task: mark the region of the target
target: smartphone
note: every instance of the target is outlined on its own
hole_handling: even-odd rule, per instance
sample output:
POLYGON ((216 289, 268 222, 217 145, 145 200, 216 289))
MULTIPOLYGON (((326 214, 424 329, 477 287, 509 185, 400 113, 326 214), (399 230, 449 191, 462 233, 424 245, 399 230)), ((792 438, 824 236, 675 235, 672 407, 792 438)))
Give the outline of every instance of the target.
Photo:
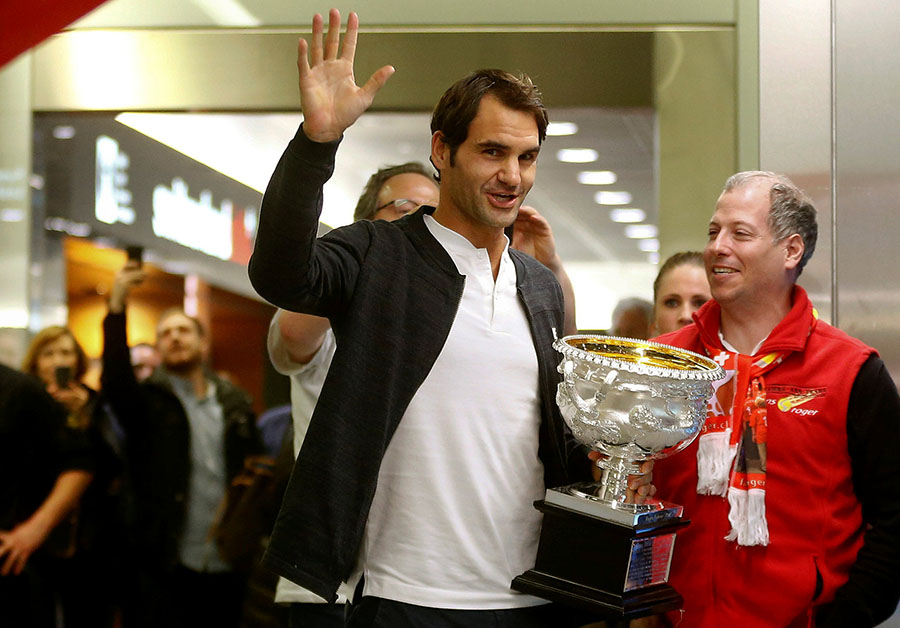
POLYGON ((59 366, 55 368, 55 378, 57 387, 61 389, 68 388, 72 380, 73 374, 72 366, 59 366))
POLYGON ((135 245, 133 246, 129 246, 125 248, 126 253, 128 261, 137 261, 138 266, 142 266, 143 261, 143 257, 144 247, 135 245))

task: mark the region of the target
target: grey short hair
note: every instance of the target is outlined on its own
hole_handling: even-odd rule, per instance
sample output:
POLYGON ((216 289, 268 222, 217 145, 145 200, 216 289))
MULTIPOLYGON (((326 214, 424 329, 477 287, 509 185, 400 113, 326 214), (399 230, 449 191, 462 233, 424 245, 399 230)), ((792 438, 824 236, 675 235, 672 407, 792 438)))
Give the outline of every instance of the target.
POLYGON ((809 197, 786 176, 768 171, 746 171, 733 174, 726 182, 723 193, 742 188, 759 179, 766 179, 772 182, 769 195, 770 201, 770 209, 767 222, 776 242, 783 240, 794 234, 799 234, 804 244, 804 252, 797 267, 798 276, 814 253, 818 232, 815 207, 809 197))
POLYGON ((380 169, 370 176, 354 211, 354 221, 364 220, 371 220, 377 212, 377 198, 382 188, 389 179, 397 175, 410 173, 421 175, 432 181, 432 175, 423 164, 416 162, 408 162, 403 164, 385 167, 380 169))

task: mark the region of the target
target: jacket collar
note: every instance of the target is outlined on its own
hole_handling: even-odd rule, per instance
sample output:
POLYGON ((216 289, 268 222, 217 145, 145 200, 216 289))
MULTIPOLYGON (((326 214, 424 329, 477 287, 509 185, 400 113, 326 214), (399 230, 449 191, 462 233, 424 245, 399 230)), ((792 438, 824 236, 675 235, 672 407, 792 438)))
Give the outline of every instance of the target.
MULTIPOLYGON (((431 206, 423 205, 416 211, 392 223, 402 227, 406 231, 418 250, 428 257, 442 270, 455 277, 460 276, 456 267, 446 250, 432 235, 424 221, 424 215, 433 215, 436 208, 431 206)), ((521 289, 529 283, 529 277, 526 266, 522 259, 525 254, 514 249, 510 246, 508 250, 516 268, 516 286, 521 289)))
MULTIPOLYGON (((777 324, 759 349, 758 354, 763 354, 775 351, 801 351, 805 348, 807 340, 818 320, 818 316, 805 290, 801 287, 795 284, 791 293, 792 306, 787 315, 777 324)), ((721 321, 721 306, 714 300, 710 300, 695 313, 693 317, 703 342, 708 346, 723 348, 719 336, 721 321)))
POLYGON ((447 252, 431 233, 424 221, 424 216, 433 214, 436 208, 429 206, 421 206, 418 210, 394 222, 405 231, 414 244, 415 248, 438 268, 444 272, 454 277, 460 277, 455 264, 447 252))

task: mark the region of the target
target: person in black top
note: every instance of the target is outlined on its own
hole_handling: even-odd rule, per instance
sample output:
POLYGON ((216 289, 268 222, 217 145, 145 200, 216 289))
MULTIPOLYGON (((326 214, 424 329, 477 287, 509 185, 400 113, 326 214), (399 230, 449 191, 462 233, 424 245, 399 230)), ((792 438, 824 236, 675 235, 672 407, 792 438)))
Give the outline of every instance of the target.
POLYGON ((47 598, 47 591, 41 578, 41 564, 44 557, 36 553, 47 541, 54 529, 76 505, 91 480, 93 464, 89 446, 85 440, 66 433, 64 411, 34 378, 0 365, 0 626, 39 627, 55 625, 53 605, 47 598))
POLYGON ((32 340, 23 363, 23 371, 40 378, 50 395, 66 410, 66 431, 69 436, 88 440, 95 463, 94 478, 69 522, 57 529, 61 544, 54 559, 48 561, 48 576, 60 598, 66 628, 101 628, 113 625, 121 611, 127 536, 127 510, 125 463, 121 427, 99 394, 83 383, 87 370, 87 357, 68 327, 50 326, 37 333, 32 340))

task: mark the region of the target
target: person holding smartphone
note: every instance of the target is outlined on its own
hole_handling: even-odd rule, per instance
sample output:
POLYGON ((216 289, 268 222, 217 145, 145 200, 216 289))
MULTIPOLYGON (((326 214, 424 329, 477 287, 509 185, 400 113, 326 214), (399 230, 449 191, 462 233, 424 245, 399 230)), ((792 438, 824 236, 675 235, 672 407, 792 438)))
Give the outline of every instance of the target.
POLYGON ((65 415, 63 408, 51 398, 40 380, 0 364, 0 515, 0 626, 56 626, 52 587, 45 586, 43 548, 51 533, 75 506, 91 479, 93 465, 87 443, 62 437, 65 415))
POLYGON ((51 326, 40 331, 33 338, 25 357, 22 370, 42 381, 47 391, 63 409, 66 418, 62 438, 72 443, 84 443, 93 459, 94 477, 69 517, 55 528, 43 546, 46 579, 59 596, 67 628, 73 626, 105 627, 114 625, 122 605, 121 575, 123 570, 126 538, 125 460, 118 422, 103 402, 99 393, 86 386, 82 380, 87 372, 87 357, 69 329, 59 326, 51 326))

